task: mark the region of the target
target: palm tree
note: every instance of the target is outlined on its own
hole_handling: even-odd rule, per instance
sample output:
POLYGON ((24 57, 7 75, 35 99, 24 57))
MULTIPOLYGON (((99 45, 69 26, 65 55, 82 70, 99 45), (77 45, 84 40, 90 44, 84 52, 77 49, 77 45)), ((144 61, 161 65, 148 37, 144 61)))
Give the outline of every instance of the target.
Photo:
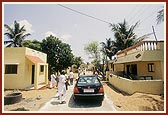
POLYGON ((108 56, 108 57, 111 61, 112 57, 113 56, 114 56, 116 52, 116 47, 114 45, 114 41, 111 40, 111 38, 107 39, 106 37, 106 42, 102 42, 100 43, 102 46, 102 50, 100 51, 102 51, 104 55, 108 56))
POLYGON ((7 36, 9 40, 5 41, 4 40, 4 44, 9 44, 5 47, 22 47, 22 43, 25 38, 26 37, 30 35, 30 33, 25 34, 26 31, 23 25, 20 29, 20 24, 16 22, 18 21, 14 21, 14 28, 12 28, 6 24, 4 25, 8 32, 7 32, 3 34, 7 36))
POLYGON ((162 10, 158 11, 157 19, 155 20, 157 20, 157 24, 158 24, 164 21, 164 9, 160 9, 162 10))
POLYGON ((113 43, 116 48, 116 52, 120 50, 122 50, 131 46, 135 44, 136 36, 134 32, 135 28, 138 26, 139 22, 137 22, 134 26, 133 24, 130 28, 128 25, 126 21, 125 22, 125 19, 123 23, 113 24, 109 25, 112 27, 112 31, 114 32, 115 41, 113 43))

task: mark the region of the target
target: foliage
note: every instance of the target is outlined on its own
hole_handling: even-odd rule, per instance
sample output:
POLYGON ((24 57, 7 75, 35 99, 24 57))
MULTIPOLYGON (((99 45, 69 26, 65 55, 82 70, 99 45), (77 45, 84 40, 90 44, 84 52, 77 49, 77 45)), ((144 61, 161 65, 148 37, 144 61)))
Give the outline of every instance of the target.
POLYGON ((40 51, 42 51, 41 44, 42 43, 36 40, 30 41, 32 40, 25 40, 24 42, 23 40, 23 45, 24 47, 28 47, 35 50, 40 51))
POLYGON ((74 57, 74 61, 73 62, 77 67, 78 69, 82 63, 83 64, 82 58, 80 57, 74 57))
POLYGON ((69 66, 71 66, 73 61, 73 57, 72 50, 71 51, 70 45, 66 44, 67 43, 62 43, 62 41, 55 37, 51 35, 45 39, 42 40, 42 45, 41 43, 42 51, 47 54, 47 61, 49 66, 49 70, 50 72, 53 71, 60 71, 68 67, 69 66))
POLYGON ((100 51, 98 46, 99 46, 97 41, 93 41, 93 42, 87 44, 84 48, 84 49, 88 55, 91 55, 91 57, 89 58, 93 59, 94 65, 98 65, 100 62, 100 51))
MULTIPOLYGON (((102 50, 101 50, 104 55, 108 56, 108 57, 111 61, 113 54, 114 56, 115 52, 116 46, 114 46, 114 41, 111 40, 111 38, 107 39, 106 38, 106 42, 102 42, 100 43, 102 46, 102 50)), ((105 57, 104 56, 104 58, 105 58, 105 57)), ((106 60, 107 60, 107 59, 106 58, 106 60)))
POLYGON ((133 24, 130 28, 128 25, 126 21, 125 22, 125 19, 123 23, 113 24, 111 24, 112 30, 114 33, 115 40, 113 42, 114 48, 115 46, 114 53, 113 53, 114 55, 117 51, 125 49, 135 44, 136 37, 137 37, 134 32, 135 28, 137 27, 139 23, 137 22, 134 26, 133 24))
POLYGON ((61 52, 60 50, 59 61, 60 69, 57 70, 59 70, 67 68, 73 64, 73 60, 74 56, 72 53, 72 51, 69 44, 63 43, 60 45, 61 52))
POLYGON ((18 21, 14 21, 14 28, 11 28, 9 25, 5 24, 4 26, 7 30, 7 32, 3 34, 6 35, 9 40, 5 41, 4 40, 4 44, 7 44, 6 48, 7 47, 22 47, 22 42, 24 41, 25 37, 29 36, 31 34, 29 33, 25 33, 26 31, 23 25, 21 28, 19 23, 16 22, 18 21))
POLYGON ((157 24, 158 24, 164 21, 164 9, 160 9, 162 10, 158 11, 157 19, 155 20, 157 20, 157 24))

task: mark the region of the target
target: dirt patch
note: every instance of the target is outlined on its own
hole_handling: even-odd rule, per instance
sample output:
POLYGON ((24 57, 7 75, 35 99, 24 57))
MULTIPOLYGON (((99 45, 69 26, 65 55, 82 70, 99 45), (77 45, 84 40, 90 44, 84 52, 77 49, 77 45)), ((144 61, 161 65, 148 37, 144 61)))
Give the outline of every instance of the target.
MULTIPOLYGON (((118 111, 164 111, 164 97, 157 95, 146 94, 140 93, 136 93, 132 95, 122 92, 118 90, 109 84, 105 82, 106 83, 103 83, 106 95, 109 99, 113 101, 114 105, 116 106, 118 111)), ((13 104, 9 105, 4 105, 4 111, 38 111, 40 107, 41 107, 48 101, 56 95, 57 90, 56 88, 50 89, 46 87, 42 87, 44 88, 37 90, 19 91, 22 93, 22 100, 18 103, 13 104)), ((7 94, 14 91, 10 90, 7 90, 3 92, 6 94, 7 94)))
MULTIPOLYGON (((22 100, 18 103, 8 105, 4 105, 4 111, 38 111, 40 107, 56 95, 56 93, 57 89, 53 88, 54 89, 50 89, 46 87, 44 87, 38 90, 32 90, 22 91, 18 91, 22 93, 22 100)), ((3 93, 6 94, 13 92, 12 90, 7 90, 3 93)))
POLYGON ((135 93, 132 95, 130 95, 124 92, 122 92, 118 90, 114 87, 108 83, 104 83, 105 92, 108 98, 112 100, 115 105, 117 106, 119 111, 164 111, 164 98, 162 96, 156 95, 147 94, 141 93, 135 93))

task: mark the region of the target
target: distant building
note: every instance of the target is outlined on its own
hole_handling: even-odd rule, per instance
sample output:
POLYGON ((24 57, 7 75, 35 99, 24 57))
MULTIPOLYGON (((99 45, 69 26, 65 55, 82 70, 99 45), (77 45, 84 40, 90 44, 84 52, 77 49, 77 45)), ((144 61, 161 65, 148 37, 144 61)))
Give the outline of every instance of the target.
POLYGON ((12 48, 4 48, 4 88, 7 89, 22 89, 29 88, 33 87, 34 89, 38 89, 40 86, 49 84, 48 83, 48 71, 47 56, 46 54, 29 48, 23 47, 16 47, 12 48))

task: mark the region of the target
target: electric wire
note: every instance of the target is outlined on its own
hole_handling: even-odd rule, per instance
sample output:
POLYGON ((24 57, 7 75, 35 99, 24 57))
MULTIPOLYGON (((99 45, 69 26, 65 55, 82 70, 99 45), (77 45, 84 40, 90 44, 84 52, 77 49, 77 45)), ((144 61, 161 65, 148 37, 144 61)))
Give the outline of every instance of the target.
POLYGON ((146 9, 150 7, 146 5, 146 6, 143 7, 139 13, 137 13, 137 14, 132 21, 132 23, 136 23, 136 22, 140 21, 140 16, 142 18, 143 15, 142 15, 146 10, 146 9))
POLYGON ((111 23, 106 21, 99 18, 97 18, 93 16, 83 13, 68 7, 60 4, 57 4, 57 5, 72 11, 82 15, 85 16, 89 17, 96 20, 106 23, 111 25, 111 23))

